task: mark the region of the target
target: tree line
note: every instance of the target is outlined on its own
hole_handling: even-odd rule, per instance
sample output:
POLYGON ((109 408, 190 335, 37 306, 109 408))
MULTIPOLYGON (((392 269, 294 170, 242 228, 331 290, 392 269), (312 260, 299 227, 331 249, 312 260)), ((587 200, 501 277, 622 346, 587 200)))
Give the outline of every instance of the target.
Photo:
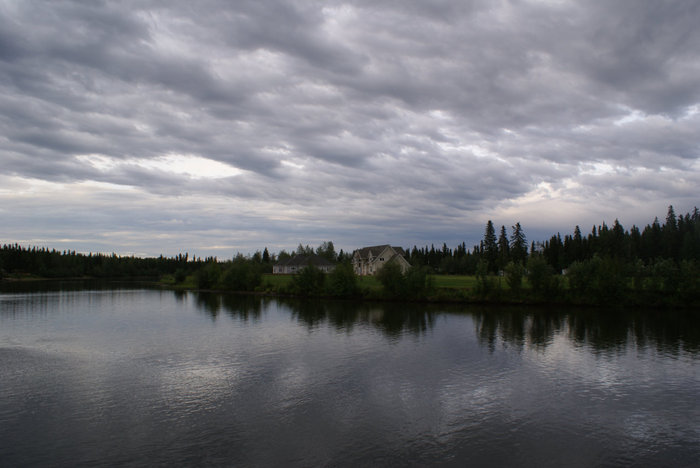
MULTIPOLYGON (((610 228, 604 223, 594 227, 585 237, 577 225, 570 235, 557 234, 544 241, 529 243, 519 221, 508 230, 502 225, 498 231, 491 219, 487 222, 482 240, 470 249, 463 243, 453 249, 446 246, 405 249, 412 267, 406 274, 388 264, 377 277, 383 288, 385 297, 424 298, 434 293, 431 274, 463 274, 476 276, 475 295, 482 298, 537 298, 570 302, 639 301, 655 301, 662 297, 665 302, 690 303, 700 297, 700 214, 697 208, 679 217, 670 205, 664 223, 656 219, 643 228, 632 226, 628 231, 616 219, 610 228)), ((260 289, 263 273, 271 273, 273 264, 297 254, 317 254, 338 265, 334 274, 324 275, 310 267, 294 277, 290 286, 282 292, 304 295, 356 296, 360 293, 352 267, 350 253, 336 252, 332 241, 327 241, 314 248, 300 244, 294 252, 271 253, 265 248, 249 256, 237 255, 231 260, 221 261, 215 257, 191 258, 187 253, 171 257, 147 258, 50 250, 44 248, 3 245, 0 249, 0 275, 33 275, 50 278, 69 277, 121 278, 126 277, 161 277, 171 275, 178 284, 191 277, 199 289, 224 289, 238 291, 252 291, 260 289)))
POLYGON ((477 293, 485 297, 503 296, 500 286, 490 274, 498 270, 505 279, 510 297, 591 304, 666 305, 688 306, 700 304, 700 214, 696 208, 690 213, 678 216, 670 205, 664 224, 656 218, 642 229, 635 226, 627 230, 616 220, 611 228, 605 224, 594 226, 587 236, 582 236, 580 228, 576 226, 572 235, 553 235, 548 241, 531 244, 529 252, 522 247, 526 245, 525 237, 519 225, 514 226, 509 242, 503 242, 504 228, 499 239, 495 240, 492 223, 487 224, 484 239, 475 250, 478 260, 476 265, 477 293), (523 278, 528 279, 529 289, 523 292, 523 278))
POLYGON ((590 260, 595 257, 610 258, 627 263, 642 262, 646 265, 663 260, 670 260, 677 263, 684 261, 700 261, 700 213, 696 207, 691 213, 677 216, 672 206, 669 206, 665 222, 661 223, 658 218, 643 228, 634 225, 627 231, 616 218, 611 228, 605 223, 593 227, 586 236, 577 224, 572 233, 564 236, 558 233, 543 241, 528 243, 524 230, 518 222, 512 227, 509 235, 505 226, 501 226, 498 236, 492 220, 487 222, 483 239, 469 250, 464 242, 453 249, 446 245, 407 249, 409 263, 426 266, 434 273, 476 275, 480 262, 485 261, 488 273, 502 272, 510 262, 525 264, 531 255, 541 255, 555 271, 561 273, 574 263, 590 260))
POLYGON ((114 253, 110 254, 94 253, 83 254, 72 250, 59 250, 33 246, 22 246, 17 243, 0 245, 0 279, 4 276, 35 276, 45 278, 157 278, 166 275, 173 275, 180 279, 197 272, 213 263, 224 264, 245 261, 258 266, 260 273, 272 273, 272 264, 297 254, 305 254, 312 253, 320 255, 332 262, 346 262, 351 256, 341 250, 337 253, 331 241, 323 243, 316 249, 300 244, 296 251, 289 253, 282 249, 278 254, 270 253, 267 247, 248 256, 237 254, 231 261, 222 261, 213 256, 203 258, 181 253, 172 257, 161 256, 157 257, 120 256, 114 253))
POLYGON ((31 275, 47 278, 88 277, 100 278, 157 277, 166 274, 173 274, 179 269, 190 274, 208 260, 189 258, 189 254, 179 254, 174 257, 141 258, 134 256, 119 256, 114 253, 110 255, 98 253, 84 254, 69 250, 59 251, 42 247, 26 247, 16 244, 5 244, 0 247, 0 277, 10 275, 20 276, 31 275))

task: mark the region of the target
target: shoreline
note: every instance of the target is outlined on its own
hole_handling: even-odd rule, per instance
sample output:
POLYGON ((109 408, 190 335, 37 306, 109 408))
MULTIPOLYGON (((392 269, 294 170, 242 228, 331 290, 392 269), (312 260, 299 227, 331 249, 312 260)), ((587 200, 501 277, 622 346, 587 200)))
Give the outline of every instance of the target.
POLYGON ((492 293, 486 297, 478 297, 471 289, 447 288, 440 288, 442 292, 447 292, 447 295, 435 294, 420 298, 394 297, 383 296, 380 291, 371 291, 367 294, 348 296, 337 296, 326 294, 315 294, 305 295, 268 289, 263 291, 237 291, 217 288, 202 289, 190 284, 175 284, 151 277, 115 277, 107 278, 85 277, 71 277, 51 278, 32 276, 5 276, 0 279, 0 284, 28 284, 44 282, 50 283, 90 281, 119 282, 148 284, 156 288, 177 291, 243 295, 275 298, 367 302, 421 304, 475 305, 500 307, 507 306, 536 307, 578 307, 590 309, 613 308, 627 309, 639 308, 659 310, 700 310, 700 303, 682 303, 671 297, 651 293, 642 295, 630 293, 632 298, 612 298, 608 300, 582 302, 571 298, 561 297, 550 300, 539 298, 527 297, 529 289, 522 290, 520 297, 507 297, 508 291, 504 294, 492 293), (470 294, 470 297, 450 295, 450 291, 457 294, 470 294))

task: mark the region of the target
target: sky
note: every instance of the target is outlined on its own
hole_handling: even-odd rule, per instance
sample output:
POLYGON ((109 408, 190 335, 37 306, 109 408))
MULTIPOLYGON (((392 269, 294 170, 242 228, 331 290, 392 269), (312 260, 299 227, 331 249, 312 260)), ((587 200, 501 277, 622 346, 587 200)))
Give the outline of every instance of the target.
POLYGON ((333 241, 337 251, 387 243, 400 246, 478 244, 488 220, 508 228, 520 221, 529 241, 545 240, 555 233, 570 234, 578 224, 584 233, 601 222, 643 226, 665 216, 670 204, 680 214, 700 203, 700 4, 697 0, 356 0, 352 1, 170 0, 130 1, 0 0, 0 242, 70 250, 148 256, 184 254, 225 258, 269 248, 270 252, 333 241))

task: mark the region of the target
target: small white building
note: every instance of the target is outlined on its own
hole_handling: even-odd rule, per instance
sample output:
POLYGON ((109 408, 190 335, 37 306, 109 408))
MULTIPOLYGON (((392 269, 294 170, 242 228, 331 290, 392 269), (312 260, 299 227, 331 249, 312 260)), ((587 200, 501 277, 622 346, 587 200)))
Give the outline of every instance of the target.
POLYGON ((378 245, 380 246, 365 247, 354 251, 352 261, 354 270, 357 275, 374 275, 387 263, 391 261, 398 263, 404 273, 411 267, 410 263, 405 259, 405 252, 403 248, 399 247, 393 247, 389 245, 378 245))
POLYGON ((273 265, 273 274, 295 274, 299 272, 307 266, 311 265, 326 273, 330 273, 335 267, 335 265, 323 257, 316 255, 296 255, 288 259, 279 262, 273 265))

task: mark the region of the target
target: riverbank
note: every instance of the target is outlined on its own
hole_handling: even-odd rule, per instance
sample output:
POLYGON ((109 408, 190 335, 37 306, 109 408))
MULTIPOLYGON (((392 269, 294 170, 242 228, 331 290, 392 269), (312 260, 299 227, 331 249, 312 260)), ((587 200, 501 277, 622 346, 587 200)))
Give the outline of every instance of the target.
POLYGON ((295 289, 294 276, 263 274, 259 285, 252 290, 240 290, 217 286, 205 288, 198 287, 194 274, 177 283, 172 275, 166 275, 160 278, 147 277, 131 278, 96 278, 90 277, 46 278, 33 275, 15 275, 3 277, 0 283, 21 285, 49 282, 57 285, 61 283, 91 283, 91 289, 96 283, 137 283, 165 289, 180 291, 191 291, 287 298, 311 298, 329 300, 346 300, 376 302, 393 302, 439 304, 465 304, 503 306, 580 306, 597 308, 601 307, 675 309, 687 309, 700 310, 700 297, 696 295, 681 295, 666 291, 635 288, 631 281, 628 287, 613 290, 589 291, 585 296, 572 289, 565 277, 558 277, 557 287, 538 291, 525 279, 521 287, 515 290, 509 286, 503 277, 493 276, 482 278, 466 275, 428 275, 429 286, 423 295, 407 295, 399 293, 388 293, 376 277, 370 276, 356 277, 356 287, 351 294, 331 294, 326 287, 302 293, 295 289))
POLYGON ((435 303, 458 304, 540 306, 581 306, 588 307, 655 308, 664 309, 681 308, 700 309, 700 297, 674 294, 669 292, 636 288, 631 282, 628 288, 609 289, 597 291, 587 290, 583 296, 580 291, 573 290, 565 277, 557 277, 555 287, 551 284, 546 290, 535 290, 526 278, 520 288, 514 289, 509 286, 504 278, 499 276, 491 276, 484 278, 467 275, 429 275, 428 281, 431 285, 423 296, 392 294, 388 293, 376 277, 370 276, 356 276, 357 286, 355 293, 343 295, 331 294, 324 289, 303 293, 294 290, 294 275, 283 275, 263 274, 260 284, 253 291, 235 290, 223 288, 198 288, 194 276, 187 277, 184 282, 176 283, 172 277, 162 278, 158 283, 161 287, 177 290, 193 290, 220 293, 229 293, 275 297, 315 298, 319 299, 387 302, 435 303))

